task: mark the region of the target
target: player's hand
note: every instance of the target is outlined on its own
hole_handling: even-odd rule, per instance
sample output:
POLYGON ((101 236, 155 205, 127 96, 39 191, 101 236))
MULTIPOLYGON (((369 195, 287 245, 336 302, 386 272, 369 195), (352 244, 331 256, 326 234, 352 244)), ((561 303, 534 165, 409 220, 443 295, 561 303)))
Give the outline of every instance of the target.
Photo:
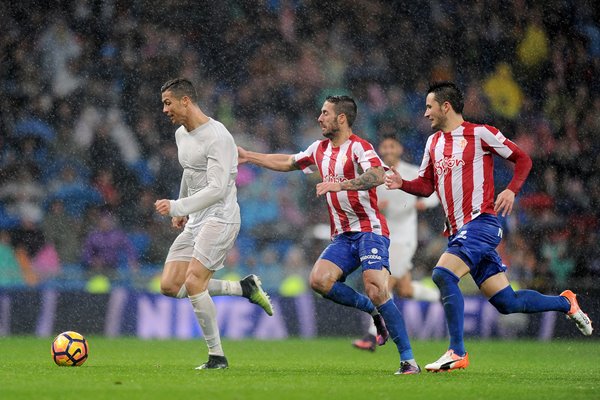
POLYGON ((494 208, 496 212, 504 217, 511 214, 514 205, 515 193, 508 189, 506 189, 497 196, 494 208))
POLYGON ((155 208, 158 213, 164 216, 165 216, 169 215, 170 211, 170 201, 166 199, 160 199, 155 202, 155 208))
POLYGON ((386 173, 385 176, 384 181, 386 188, 390 190, 395 189, 400 189, 402 186, 403 180, 400 174, 394 166, 391 167, 392 174, 386 173))
POLYGON ((247 153, 247 150, 246 150, 239 146, 237 146, 238 152, 238 164, 248 163, 247 153))
POLYGON ((342 190, 341 185, 341 183, 337 182, 321 182, 316 185, 316 193, 317 197, 318 197, 327 193, 328 192, 338 192, 342 190))
POLYGON ((172 217, 172 221, 171 219, 173 229, 174 228, 181 229, 184 227, 188 220, 188 217, 186 216, 182 216, 184 217, 172 217))

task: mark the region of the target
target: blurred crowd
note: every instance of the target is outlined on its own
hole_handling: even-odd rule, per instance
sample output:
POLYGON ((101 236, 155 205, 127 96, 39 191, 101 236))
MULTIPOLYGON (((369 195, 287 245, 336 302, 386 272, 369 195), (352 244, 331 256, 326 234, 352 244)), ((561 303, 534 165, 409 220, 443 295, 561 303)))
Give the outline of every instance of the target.
MULTIPOLYGON (((255 0, 210 2, 210 8, 192 0, 85 0, 44 2, 23 0, 0 12, 0 63, 0 89, 7 106, 0 109, 0 286, 49 284, 78 285, 100 275, 112 281, 145 286, 159 270, 174 235, 169 220, 154 214, 154 200, 178 196, 181 171, 173 138, 175 129, 161 113, 160 86, 168 79, 182 75, 197 83, 201 108, 227 126, 241 146, 260 151, 296 153, 321 136, 315 119, 326 94, 352 94, 360 107, 353 131, 377 145, 380 136, 393 131, 404 144, 407 160, 418 164, 430 128, 423 116, 425 91, 430 80, 454 80, 465 90, 465 119, 494 125, 531 155, 535 164, 512 216, 503 221, 507 230, 501 252, 512 278, 524 286, 549 291, 572 283, 580 287, 592 284, 600 271, 599 227, 600 167, 600 10, 593 1, 430 1, 392 2, 368 0, 255 0)), ((238 177, 243 230, 220 275, 233 277, 252 272, 261 274, 264 285, 271 290, 300 286, 328 237, 326 204, 314 196, 315 177, 299 173, 279 174, 242 165, 238 177)), ((417 276, 426 276, 444 245, 442 211, 438 209, 420 216, 420 246, 416 259, 417 276)), ((496 159, 497 188, 502 189, 511 177, 510 163, 496 159)))

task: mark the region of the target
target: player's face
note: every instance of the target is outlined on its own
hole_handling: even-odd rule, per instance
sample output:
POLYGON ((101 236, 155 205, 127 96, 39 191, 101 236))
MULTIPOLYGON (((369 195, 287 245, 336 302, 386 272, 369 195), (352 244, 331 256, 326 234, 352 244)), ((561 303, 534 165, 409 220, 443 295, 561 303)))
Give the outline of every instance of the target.
POLYGON ((424 116, 431 121, 431 128, 434 130, 442 130, 446 123, 447 118, 441 104, 438 103, 435 99, 435 93, 429 93, 426 98, 426 110, 424 116))
POLYGON ((398 141, 389 138, 382 141, 379 146, 379 153, 383 159, 384 163, 389 166, 395 166, 399 161, 403 151, 402 145, 398 141))
POLYGON ((183 103, 183 99, 177 99, 170 90, 168 90, 162 93, 163 112, 170 119, 173 124, 182 124, 184 119, 185 111, 185 106, 183 103))
POLYGON ((336 136, 340 129, 338 121, 338 116, 335 112, 334 108, 334 104, 326 101, 323 105, 318 121, 318 122, 322 130, 322 135, 330 139, 336 136))

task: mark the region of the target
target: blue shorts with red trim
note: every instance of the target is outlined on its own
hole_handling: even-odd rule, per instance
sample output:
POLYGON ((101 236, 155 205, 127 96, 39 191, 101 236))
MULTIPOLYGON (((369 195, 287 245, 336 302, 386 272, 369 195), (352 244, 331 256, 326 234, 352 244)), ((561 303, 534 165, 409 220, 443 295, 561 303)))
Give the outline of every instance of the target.
POLYGON ((471 274, 478 287, 486 280, 490 277, 506 270, 506 266, 504 266, 500 257, 495 249, 499 244, 502 238, 502 228, 496 216, 489 214, 481 214, 478 217, 461 227, 457 233, 449 237, 448 244, 446 252, 457 256, 463 260, 468 266, 471 274))
POLYGON ((319 258, 331 261, 343 271, 343 275, 340 279, 341 282, 345 281, 346 277, 356 270, 361 265, 363 271, 371 269, 378 270, 387 269, 389 273, 389 246, 390 242, 387 237, 371 232, 346 232, 335 236, 330 244, 324 249, 319 258))

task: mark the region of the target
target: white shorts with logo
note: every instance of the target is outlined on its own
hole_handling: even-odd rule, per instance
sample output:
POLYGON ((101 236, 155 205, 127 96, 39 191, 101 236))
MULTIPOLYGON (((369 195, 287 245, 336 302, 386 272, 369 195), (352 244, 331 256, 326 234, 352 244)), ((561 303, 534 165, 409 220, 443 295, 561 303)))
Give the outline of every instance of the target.
POLYGON ((398 278, 402 277, 412 270, 413 266, 412 260, 417 248, 417 242, 409 243, 411 242, 390 242, 389 253, 390 272, 393 277, 398 278))
POLYGON ((200 261, 209 270, 216 271, 222 268, 227 253, 233 246, 240 229, 240 223, 225 223, 218 221, 212 221, 210 220, 203 223, 198 230, 196 235, 189 229, 185 229, 176 238, 170 248, 165 262, 176 261, 191 261, 192 257, 200 261))

